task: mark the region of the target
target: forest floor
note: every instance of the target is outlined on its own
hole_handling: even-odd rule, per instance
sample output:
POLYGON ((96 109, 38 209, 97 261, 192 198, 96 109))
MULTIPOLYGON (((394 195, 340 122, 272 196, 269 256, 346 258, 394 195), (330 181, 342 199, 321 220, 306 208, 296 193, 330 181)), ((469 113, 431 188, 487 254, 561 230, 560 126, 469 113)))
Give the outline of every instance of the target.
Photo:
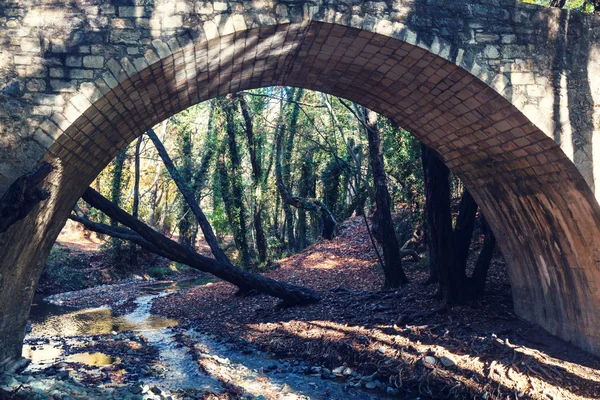
POLYGON ((347 380, 347 384, 410 398, 471 398, 600 399, 600 360, 549 334, 515 315, 505 265, 500 256, 495 257, 490 269, 486 297, 467 305, 448 308, 435 298, 435 287, 424 285, 428 274, 426 263, 405 261, 404 266, 411 283, 398 290, 380 290, 383 280, 363 222, 357 218, 345 222, 335 240, 318 242, 300 253, 280 261, 278 269, 266 274, 270 277, 313 288, 321 292, 322 300, 316 304, 300 307, 283 308, 277 300, 266 296, 234 297, 235 288, 224 281, 155 299, 151 313, 182 320, 198 329, 226 340, 254 346, 284 359, 308 361, 320 367, 311 371, 327 379, 337 376, 347 380))

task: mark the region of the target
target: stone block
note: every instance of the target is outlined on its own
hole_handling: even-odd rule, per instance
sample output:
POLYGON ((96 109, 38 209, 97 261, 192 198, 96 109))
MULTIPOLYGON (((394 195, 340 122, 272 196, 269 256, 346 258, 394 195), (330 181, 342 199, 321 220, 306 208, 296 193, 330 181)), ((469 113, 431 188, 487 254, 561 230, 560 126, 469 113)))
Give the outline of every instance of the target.
POLYGON ((82 57, 80 56, 67 56, 65 61, 65 65, 68 67, 81 67, 82 65, 82 57))
POLYGON ((119 6, 118 11, 119 17, 125 18, 144 17, 145 15, 145 7, 143 6, 119 6))
POLYGON ((41 52, 41 46, 40 39, 38 38, 22 38, 20 41, 21 51, 26 52, 34 52, 38 53, 41 52))
POLYGON ((83 66, 87 68, 102 68, 104 64, 104 57, 102 56, 95 55, 93 56, 85 56, 83 59, 83 66))
POLYGON ((53 91, 58 92, 75 92, 77 87, 77 83, 76 81, 66 80, 60 80, 56 79, 58 80, 50 80, 50 85, 53 91))
POLYGON ((70 78, 75 79, 92 79, 94 74, 92 70, 82 69, 70 69, 69 74, 70 78))
POLYGON ((110 37, 110 41, 113 43, 136 44, 141 40, 141 32, 137 30, 112 30, 110 37))

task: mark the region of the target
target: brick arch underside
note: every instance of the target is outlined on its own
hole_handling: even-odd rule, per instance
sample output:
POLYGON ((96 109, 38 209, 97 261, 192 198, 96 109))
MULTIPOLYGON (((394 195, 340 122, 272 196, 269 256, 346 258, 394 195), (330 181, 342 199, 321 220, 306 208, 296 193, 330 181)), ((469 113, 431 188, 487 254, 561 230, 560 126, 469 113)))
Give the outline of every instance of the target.
POLYGON ((394 120, 439 153, 447 164, 464 182, 482 208, 494 231, 508 263, 516 310, 519 315, 592 352, 600 355, 600 274, 598 264, 600 257, 600 211, 591 191, 577 170, 556 144, 495 91, 466 71, 426 50, 392 38, 338 25, 313 22, 307 24, 289 24, 250 30, 188 45, 141 71, 98 99, 59 137, 46 156, 50 161, 61 160, 63 184, 58 187, 59 205, 53 217, 61 227, 71 207, 81 193, 120 150, 151 126, 196 103, 235 91, 275 85, 295 86, 324 92, 351 100, 394 120))

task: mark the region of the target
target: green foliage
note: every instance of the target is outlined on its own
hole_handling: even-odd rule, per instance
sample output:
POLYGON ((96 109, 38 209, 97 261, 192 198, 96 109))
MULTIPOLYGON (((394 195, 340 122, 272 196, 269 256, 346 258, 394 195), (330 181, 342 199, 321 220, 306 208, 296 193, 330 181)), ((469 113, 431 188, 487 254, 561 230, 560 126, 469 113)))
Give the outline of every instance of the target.
POLYGON ((152 267, 147 270, 147 273, 150 277, 159 279, 171 276, 177 273, 170 268, 168 267, 152 267))
POLYGON ((89 264, 87 257, 81 253, 69 249, 63 246, 53 246, 53 247, 47 259, 45 267, 42 274, 41 280, 47 282, 51 282, 59 288, 70 290, 75 290, 83 288, 83 276, 81 269, 89 264))
POLYGON ((230 233, 229 224, 226 213, 224 208, 221 203, 218 207, 214 207, 212 213, 208 217, 209 220, 213 228, 221 241, 226 234, 230 233))

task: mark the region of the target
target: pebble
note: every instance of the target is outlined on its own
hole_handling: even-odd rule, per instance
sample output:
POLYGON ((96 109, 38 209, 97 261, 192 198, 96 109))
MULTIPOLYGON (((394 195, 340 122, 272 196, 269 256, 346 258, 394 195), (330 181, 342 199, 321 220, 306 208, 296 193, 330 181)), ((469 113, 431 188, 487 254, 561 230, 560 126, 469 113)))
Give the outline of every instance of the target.
POLYGON ((452 367, 456 365, 456 362, 452 359, 448 357, 444 356, 442 356, 441 358, 440 356, 440 361, 444 366, 444 367, 448 368, 452 367))
POLYGON ((436 358, 432 356, 425 356, 423 360, 425 365, 431 367, 435 366, 437 362, 436 358))

